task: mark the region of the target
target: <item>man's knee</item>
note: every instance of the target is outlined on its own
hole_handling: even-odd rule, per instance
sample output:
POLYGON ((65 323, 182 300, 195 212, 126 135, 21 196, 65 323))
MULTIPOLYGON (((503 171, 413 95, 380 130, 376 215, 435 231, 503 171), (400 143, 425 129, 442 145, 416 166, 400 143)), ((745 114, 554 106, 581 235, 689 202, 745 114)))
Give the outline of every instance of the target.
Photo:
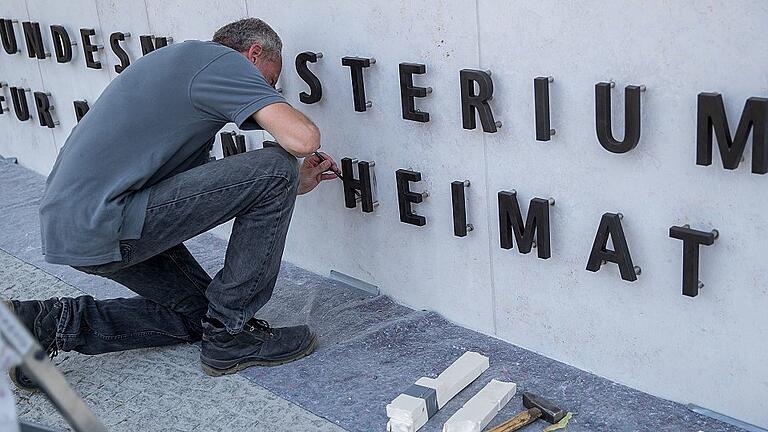
POLYGON ((282 177, 286 180, 294 192, 297 188, 299 180, 299 164, 296 157, 287 152, 287 151, 280 147, 267 147, 260 151, 264 153, 260 156, 268 159, 270 169, 273 173, 282 177))

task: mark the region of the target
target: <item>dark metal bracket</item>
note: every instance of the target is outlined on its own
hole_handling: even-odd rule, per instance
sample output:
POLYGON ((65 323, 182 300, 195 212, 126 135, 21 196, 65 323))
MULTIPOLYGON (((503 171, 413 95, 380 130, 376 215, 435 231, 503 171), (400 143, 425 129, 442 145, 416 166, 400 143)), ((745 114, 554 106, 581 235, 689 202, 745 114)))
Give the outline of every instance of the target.
POLYGON ((681 226, 671 226, 669 232, 669 236, 683 241, 683 257, 682 294, 686 296, 693 297, 697 296, 699 291, 705 286, 699 279, 699 263, 700 245, 712 245, 719 236, 719 230, 712 230, 708 232, 691 229, 689 224, 681 226))
POLYGON ((127 52, 123 48, 119 43, 126 40, 124 39, 131 37, 131 33, 113 32, 110 36, 109 40, 111 49, 116 56, 120 62, 120 64, 114 66, 115 72, 119 74, 124 70, 130 65, 130 59, 127 52))
POLYGON ((466 199, 465 190, 471 184, 469 180, 462 181, 452 181, 451 186, 452 207, 453 221, 454 235, 458 237, 465 237, 467 233, 474 230, 473 225, 467 223, 466 199))
POLYGON ((422 177, 420 172, 401 169, 396 170, 396 179, 400 219, 401 222, 418 226, 422 226, 426 225, 426 217, 413 213, 412 204, 421 203, 428 195, 427 191, 419 193, 410 190, 410 182, 420 182, 422 177))
POLYGON ((538 77, 534 79, 535 118, 536 141, 549 141, 556 131, 551 128, 550 109, 550 103, 549 86, 555 79, 551 76, 546 77, 538 77))
POLYGON ((641 272, 641 268, 633 264, 631 256, 621 222, 623 218, 623 213, 605 213, 601 219, 588 261, 586 269, 593 272, 597 272, 604 263, 611 262, 618 264, 622 279, 628 281, 636 281, 641 272), (611 250, 607 249, 608 239, 612 241, 615 250, 611 250))
POLYGON ((297 54, 295 61, 295 65, 297 73, 302 80, 309 86, 310 93, 302 92, 299 93, 299 99, 302 103, 309 104, 313 104, 319 102, 322 97, 322 85, 318 78, 309 68, 307 64, 308 62, 315 63, 324 56, 319 52, 317 53, 308 51, 297 54))
POLYGON ((76 120, 78 122, 82 121, 81 120, 89 110, 89 103, 85 100, 74 100, 73 104, 76 120))
POLYGON ((462 111, 462 125, 464 129, 476 129, 476 124, 475 111, 479 115, 483 131, 487 133, 495 133, 502 126, 502 122, 494 120, 492 111, 489 102, 493 97, 493 84, 490 70, 485 71, 470 69, 462 69, 460 73, 461 105, 462 111), (479 89, 477 93, 475 91, 475 83, 477 83, 479 89))
POLYGON ((45 49, 39 23, 37 22, 23 22, 22 26, 29 58, 36 58, 41 60, 51 56, 51 54, 45 51, 45 49))
POLYGON ((101 62, 94 59, 94 53, 104 48, 102 45, 96 45, 92 43, 91 36, 95 35, 95 29, 82 28, 80 31, 83 51, 87 67, 93 69, 102 69, 102 65, 101 62))
POLYGON ((153 35, 140 35, 140 43, 142 51, 142 55, 148 54, 158 49, 166 46, 174 40, 170 37, 156 37, 153 35))
POLYGON ((73 43, 67 31, 63 26, 57 25, 51 25, 50 27, 56 61, 59 63, 66 63, 72 61, 73 53, 72 46, 77 44, 73 43))
POLYGON ((228 132, 221 132, 220 135, 223 157, 226 157, 247 152, 246 151, 246 138, 245 136, 234 131, 228 132))
POLYGON ((403 119, 421 122, 428 122, 430 118, 430 113, 421 111, 415 108, 415 98, 422 98, 432 93, 432 87, 420 87, 414 86, 413 79, 413 74, 426 74, 426 67, 424 64, 410 63, 399 63, 399 72, 402 113, 403 119))
POLYGON ((28 121, 31 117, 27 100, 26 95, 27 92, 32 91, 28 88, 9 87, 9 90, 11 94, 12 102, 16 116, 21 121, 28 121))
POLYGON ((341 160, 343 181, 345 205, 348 208, 356 208, 358 202, 361 202, 362 211, 366 213, 371 213, 378 205, 378 201, 374 201, 372 182, 372 169, 375 165, 375 161, 356 161, 358 159, 344 158, 341 160), (353 165, 357 164, 359 178, 355 179, 353 165), (358 192, 360 196, 357 196, 358 192))
MULTIPOLYGON (((6 104, 7 105, 3 106, 3 102, 6 102, 6 98, 4 94, 0 94, 0 115, 2 115, 10 111, 10 107, 6 104)), ((0 82, 0 93, 4 92, 3 91, 3 88, 8 86, 8 83, 4 82, 0 82)), ((2 25, 1 22, 0 25, 2 25)))
POLYGON ((745 103, 734 138, 732 138, 723 102, 722 96, 718 93, 700 93, 698 97, 697 110, 697 140, 696 161, 697 165, 707 166, 712 164, 713 130, 717 141, 723 166, 726 169, 732 170, 737 168, 742 159, 748 137, 752 132, 752 163, 751 172, 757 174, 768 174, 768 98, 750 97, 745 103))
POLYGON ((625 133, 623 141, 618 141, 613 137, 612 128, 611 105, 611 89, 615 87, 615 83, 611 81, 596 83, 595 90, 596 122, 596 131, 599 142, 603 148, 613 153, 625 153, 630 151, 638 145, 641 131, 641 93, 647 89, 644 85, 637 86, 631 85, 625 87, 625 133))
POLYGON ((15 31, 13 24, 18 23, 18 20, 4 19, 0 19, 0 39, 2 42, 3 47, 6 53, 10 55, 21 53, 21 51, 18 47, 15 31))
POLYGON ((50 103, 49 97, 52 95, 48 92, 34 92, 33 95, 38 115, 40 126, 51 128, 54 128, 60 123, 53 119, 51 112, 54 108, 50 103))
POLYGON ((376 58, 346 57, 342 57, 342 65, 350 67, 351 78, 353 91, 353 98, 355 111, 360 112, 365 112, 367 109, 372 107, 372 102, 367 100, 366 99, 363 72, 363 68, 367 68, 376 63, 376 58))
POLYGON ((538 248, 537 256, 541 259, 549 259, 551 255, 549 215, 549 207, 555 204, 554 198, 545 199, 539 198, 533 198, 530 202, 525 225, 523 221, 515 190, 510 191, 502 191, 498 193, 498 203, 500 238, 500 247, 504 249, 511 249, 513 245, 513 237, 518 245, 518 249, 521 254, 529 254, 532 248, 538 248), (536 241, 534 241, 534 232, 536 236, 536 241))

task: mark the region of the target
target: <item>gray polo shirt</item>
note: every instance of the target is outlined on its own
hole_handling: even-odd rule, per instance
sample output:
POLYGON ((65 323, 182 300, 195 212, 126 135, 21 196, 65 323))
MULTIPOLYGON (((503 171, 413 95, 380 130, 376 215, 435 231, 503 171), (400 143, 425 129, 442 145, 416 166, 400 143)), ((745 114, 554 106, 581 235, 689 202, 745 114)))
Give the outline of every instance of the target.
POLYGON ((68 265, 96 265, 121 260, 119 241, 140 238, 151 186, 162 180, 206 162, 216 133, 227 123, 233 122, 243 129, 258 129, 251 115, 270 104, 286 101, 271 87, 257 68, 238 52, 213 42, 187 41, 159 49, 137 60, 110 83, 67 139, 48 178, 45 195, 40 207, 42 248, 47 262, 68 265))

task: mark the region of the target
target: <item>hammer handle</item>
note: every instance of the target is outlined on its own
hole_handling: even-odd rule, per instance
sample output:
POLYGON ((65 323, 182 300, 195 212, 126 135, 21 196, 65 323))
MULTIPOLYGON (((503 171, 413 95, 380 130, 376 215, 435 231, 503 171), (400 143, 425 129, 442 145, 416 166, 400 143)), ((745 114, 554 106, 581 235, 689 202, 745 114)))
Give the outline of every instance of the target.
POLYGON ((493 428, 488 432, 514 432, 535 421, 543 414, 539 408, 534 407, 520 413, 511 419, 493 428))

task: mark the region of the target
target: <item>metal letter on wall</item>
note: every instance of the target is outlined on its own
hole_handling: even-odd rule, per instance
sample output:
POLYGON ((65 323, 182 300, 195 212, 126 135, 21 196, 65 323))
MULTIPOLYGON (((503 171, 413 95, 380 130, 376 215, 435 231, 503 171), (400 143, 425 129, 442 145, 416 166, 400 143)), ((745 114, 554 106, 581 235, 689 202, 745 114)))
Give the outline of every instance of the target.
POLYGON ((611 103, 611 89, 616 85, 611 82, 602 82, 595 85, 596 129, 598 139, 603 148, 613 153, 626 153, 635 148, 639 143, 641 128, 641 96, 644 86, 638 86, 630 85, 625 87, 625 132, 623 141, 618 141, 613 137, 612 128, 611 103))
POLYGON ((399 63, 399 72, 401 99, 402 113, 403 119, 421 122, 428 122, 430 118, 429 113, 420 111, 415 108, 415 98, 423 98, 433 90, 429 87, 418 87, 414 86, 413 79, 413 74, 423 74, 427 71, 425 64, 407 63, 399 63))
POLYGON ((604 262, 612 262, 618 264, 622 279, 628 281, 633 281, 637 280, 637 269, 633 264, 627 242, 623 230, 621 221, 622 217, 620 214, 610 213, 605 213, 601 219, 588 261, 586 269, 593 272, 597 272, 601 267, 604 262), (612 241, 615 250, 611 250, 607 249, 608 239, 612 241))
POLYGON ((310 62, 315 63, 320 58, 322 58, 322 53, 316 53, 308 51, 297 54, 295 61, 295 65, 297 73, 302 80, 309 86, 310 92, 309 94, 303 91, 299 93, 299 99, 302 103, 311 104, 319 102, 322 97, 322 86, 318 78, 308 67, 307 63, 310 62))
POLYGON ((153 35, 140 35, 140 43, 142 51, 142 55, 145 55, 158 49, 167 46, 169 41, 167 37, 156 37, 153 35))
POLYGON ((451 183, 452 209, 453 219, 454 235, 458 237, 465 237, 467 234, 473 227, 467 223, 466 201, 465 190, 470 184, 469 180, 463 181, 455 181, 451 183))
POLYGON ((86 62, 86 67, 94 69, 101 69, 102 67, 101 62, 94 59, 93 53, 97 52, 99 48, 91 42, 90 37, 91 36, 95 35, 95 30, 91 29, 81 28, 80 32, 82 43, 82 47, 84 54, 86 62))
POLYGON ((478 113, 482 126, 484 132, 491 133, 495 133, 500 126, 500 122, 497 123, 494 119, 489 102, 492 98, 493 94, 493 83, 490 74, 486 71, 467 69, 462 69, 460 73, 461 103, 462 107, 462 124, 464 129, 475 129, 476 125, 475 110, 478 113), (478 83, 479 91, 475 94, 475 83, 478 83))
POLYGON ((679 239, 683 241, 683 260, 682 291, 683 295, 693 297, 697 296, 699 290, 703 285, 699 279, 699 259, 700 245, 712 245, 718 236, 718 231, 705 232, 692 229, 687 225, 683 226, 676 226, 670 227, 669 234, 671 238, 679 239))
POLYGON ((35 22, 23 22, 22 25, 23 30, 27 47, 28 57, 30 58, 45 59, 47 56, 45 50, 41 33, 39 23, 35 22))
POLYGON ((222 148, 223 156, 226 157, 246 152, 246 143, 245 136, 232 131, 233 132, 224 132, 220 133, 222 148))
POLYGON ((40 126, 51 128, 55 128, 56 123, 53 118, 50 112, 51 107, 49 99, 47 94, 43 92, 34 92, 33 96, 37 110, 40 126))
POLYGON ((73 102, 73 104, 77 123, 81 121, 81 120, 89 110, 89 106, 87 101, 81 100, 77 100, 73 102))
POLYGON ((13 24, 15 20, 7 19, 0 19, 0 39, 2 43, 4 49, 7 54, 15 54, 19 52, 15 31, 13 24))
POLYGON ((130 59, 127 53, 120 44, 121 41, 124 41, 127 35, 122 32, 113 32, 110 36, 109 40, 110 42, 110 46, 113 52, 120 61, 120 64, 114 66, 115 72, 119 74, 124 70, 130 65, 130 59))
POLYGON ((554 129, 551 129, 550 110, 549 84, 553 81, 553 77, 538 77, 534 79, 535 118, 535 122, 536 140, 541 141, 549 141, 554 133, 554 129))
POLYGON ((72 48, 72 42, 67 31, 63 26, 57 25, 51 25, 50 28, 57 63, 66 63, 72 60, 73 53, 72 48))
POLYGON ((523 254, 529 253, 534 245, 533 237, 536 233, 537 254, 540 259, 547 259, 551 257, 550 238, 549 212, 550 200, 538 198, 533 198, 530 202, 526 223, 524 224, 515 191, 500 191, 498 195, 498 202, 500 237, 500 247, 504 249, 511 249, 513 245, 513 236, 517 243, 519 252, 523 254))
POLYGON ((361 161, 357 163, 359 175, 359 179, 354 179, 353 164, 353 160, 349 158, 343 158, 341 161, 342 165, 342 169, 345 205, 348 208, 355 208, 359 199, 362 205, 362 211, 368 213, 373 212, 374 206, 371 171, 371 166, 369 162, 361 161), (360 196, 357 196, 358 192, 360 196))
POLYGON ((4 106, 3 107, 3 103, 6 100, 4 95, 0 95, 0 115, 6 114, 4 113, 10 110, 8 108, 4 106))
POLYGON ((10 87, 9 90, 11 94, 12 102, 16 116, 21 121, 26 121, 31 118, 29 109, 26 97, 26 89, 14 87, 10 87))
POLYGON ((422 203, 424 194, 411 191, 409 186, 410 182, 417 182, 421 181, 421 173, 408 170, 400 169, 396 171, 396 180, 400 219, 401 222, 418 226, 422 226, 426 225, 426 217, 415 214, 411 206, 414 203, 422 203))
POLYGON ((351 78, 353 91, 353 98, 355 111, 360 112, 365 112, 370 105, 366 99, 363 72, 363 68, 367 68, 376 61, 370 58, 350 57, 342 57, 342 65, 350 67, 351 78))
POLYGON ((697 141, 696 164, 705 166, 712 165, 712 130, 714 129, 724 169, 732 170, 737 168, 741 160, 751 130, 752 133, 752 163, 751 172, 757 174, 764 174, 768 172, 768 98, 752 97, 746 101, 735 135, 732 139, 722 97, 719 93, 700 93, 698 97, 697 118, 697 141))

